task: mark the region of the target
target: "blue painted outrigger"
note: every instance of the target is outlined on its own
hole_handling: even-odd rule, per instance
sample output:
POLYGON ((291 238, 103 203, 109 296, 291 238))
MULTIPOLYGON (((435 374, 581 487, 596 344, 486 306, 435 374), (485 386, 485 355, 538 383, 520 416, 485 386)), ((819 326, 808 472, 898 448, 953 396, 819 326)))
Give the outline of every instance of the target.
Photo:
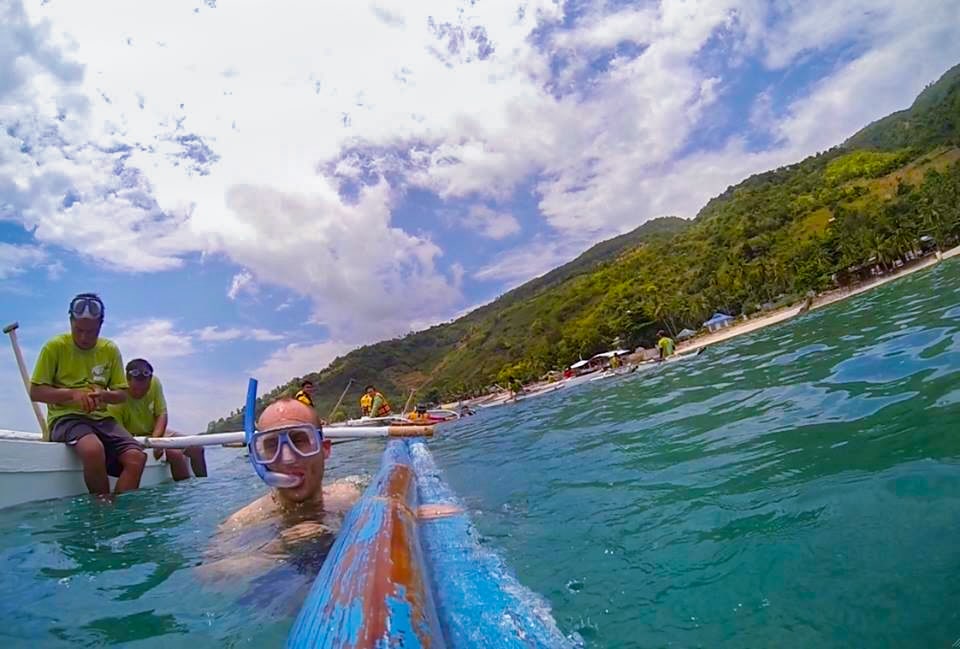
POLYGON ((478 535, 458 499, 442 479, 432 457, 422 439, 396 439, 388 442, 379 472, 358 504, 351 510, 289 634, 286 646, 290 649, 315 648, 464 648, 485 647, 520 648, 577 646, 560 632, 544 599, 519 584, 500 558, 478 543, 478 535), (422 508, 445 513, 439 517, 417 517, 422 508))

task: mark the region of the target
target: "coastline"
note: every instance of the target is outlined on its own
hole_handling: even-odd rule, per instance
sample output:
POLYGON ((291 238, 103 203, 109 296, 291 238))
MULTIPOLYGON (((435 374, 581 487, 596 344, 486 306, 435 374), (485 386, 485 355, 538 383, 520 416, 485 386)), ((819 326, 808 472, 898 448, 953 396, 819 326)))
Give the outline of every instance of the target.
MULTIPOLYGON (((805 303, 801 302, 772 311, 758 317, 739 322, 719 331, 698 336, 677 345, 677 352, 692 351, 783 322, 801 314, 805 303)), ((842 301, 917 272, 928 269, 949 258, 960 255, 960 245, 944 252, 939 256, 931 255, 914 264, 883 276, 851 287, 832 289, 819 294, 813 298, 808 309, 810 311, 842 301)))
MULTIPOLYGON (((803 312, 815 310, 850 298, 920 271, 928 269, 947 259, 960 255, 960 245, 936 255, 931 255, 916 263, 875 279, 861 283, 851 287, 831 289, 815 296, 810 302, 808 309, 804 310, 804 302, 795 303, 747 320, 738 322, 720 331, 699 335, 676 345, 676 353, 690 352, 790 320, 803 312)), ((460 405, 475 405, 497 401, 496 393, 489 394, 460 402, 454 402, 441 406, 454 408, 460 405)), ((538 382, 525 387, 542 388, 551 384, 538 382)))

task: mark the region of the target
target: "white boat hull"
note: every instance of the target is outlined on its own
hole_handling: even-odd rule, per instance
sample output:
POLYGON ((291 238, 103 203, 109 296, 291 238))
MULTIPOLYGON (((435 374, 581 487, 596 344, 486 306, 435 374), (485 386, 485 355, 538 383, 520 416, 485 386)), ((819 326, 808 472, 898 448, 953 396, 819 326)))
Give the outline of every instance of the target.
MULTIPOLYGON (((86 494, 87 490, 83 477, 81 464, 74 452, 64 444, 39 441, 21 433, 0 437, 0 509, 23 503, 86 494)), ((148 460, 141 479, 141 487, 152 486, 172 479, 166 462, 154 460, 152 453, 148 453, 148 460)), ((115 479, 111 477, 111 488, 115 483, 115 479)))

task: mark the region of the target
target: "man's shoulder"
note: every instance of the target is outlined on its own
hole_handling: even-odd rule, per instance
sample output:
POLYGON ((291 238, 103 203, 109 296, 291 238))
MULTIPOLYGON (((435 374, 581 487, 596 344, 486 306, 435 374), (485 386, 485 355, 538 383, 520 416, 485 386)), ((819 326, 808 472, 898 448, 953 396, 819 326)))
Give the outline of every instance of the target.
POLYGON ((52 336, 44 343, 43 348, 49 351, 63 351, 68 348, 68 344, 72 344, 72 337, 70 333, 63 333, 52 336))
POLYGON ((235 528, 244 526, 258 521, 273 513, 276 509, 276 503, 269 493, 243 507, 232 514, 222 523, 222 527, 229 528, 235 528))
POLYGON ((323 489, 324 499, 324 509, 329 512, 334 513, 345 513, 359 500, 362 495, 362 490, 355 482, 345 479, 341 479, 325 485, 323 489))
POLYGON ((115 343, 111 340, 107 338, 99 337, 96 346, 98 350, 106 352, 106 353, 120 355, 119 349, 115 343))

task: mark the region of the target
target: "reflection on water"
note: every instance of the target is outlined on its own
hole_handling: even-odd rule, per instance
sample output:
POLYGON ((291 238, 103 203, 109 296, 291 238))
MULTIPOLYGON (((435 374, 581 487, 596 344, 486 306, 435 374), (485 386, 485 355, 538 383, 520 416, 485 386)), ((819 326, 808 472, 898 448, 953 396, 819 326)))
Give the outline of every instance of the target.
MULTIPOLYGON (((216 535, 220 521, 266 491, 240 453, 232 449, 213 449, 207 453, 212 478, 159 486, 126 495, 109 505, 84 497, 28 504, 0 511, 0 559, 5 577, 0 584, 0 647, 34 647, 127 645, 141 647, 191 646, 191 648, 233 646, 280 646, 333 540, 329 535, 285 543, 277 541, 278 532, 302 521, 272 519, 245 529, 236 537, 216 535), (226 556, 247 560, 227 571, 204 570, 226 556)), ((368 475, 379 465, 380 444, 364 441, 335 447, 327 472, 333 479, 357 473, 368 475)))
POLYGON ((596 647, 741 646, 949 646, 960 637, 960 588, 952 578, 960 567, 960 468, 957 460, 960 449, 960 264, 953 262, 781 325, 713 347, 696 359, 520 404, 515 408, 486 411, 434 445, 437 461, 447 469, 452 486, 467 495, 480 529, 499 547, 527 585, 549 596, 561 626, 596 647))

